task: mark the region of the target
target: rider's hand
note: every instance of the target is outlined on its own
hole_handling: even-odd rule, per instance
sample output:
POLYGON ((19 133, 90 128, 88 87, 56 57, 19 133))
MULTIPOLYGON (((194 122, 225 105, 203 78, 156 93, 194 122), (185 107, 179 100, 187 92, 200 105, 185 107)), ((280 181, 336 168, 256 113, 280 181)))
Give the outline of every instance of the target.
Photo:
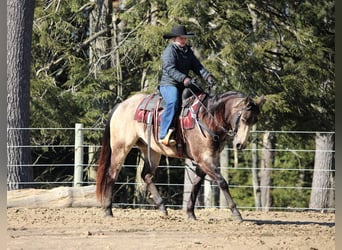
POLYGON ((189 87, 191 84, 191 78, 190 77, 186 77, 183 81, 183 83, 185 87, 189 87))
POLYGON ((209 75, 207 79, 207 81, 211 87, 212 86, 215 85, 216 81, 214 77, 210 75, 209 75))

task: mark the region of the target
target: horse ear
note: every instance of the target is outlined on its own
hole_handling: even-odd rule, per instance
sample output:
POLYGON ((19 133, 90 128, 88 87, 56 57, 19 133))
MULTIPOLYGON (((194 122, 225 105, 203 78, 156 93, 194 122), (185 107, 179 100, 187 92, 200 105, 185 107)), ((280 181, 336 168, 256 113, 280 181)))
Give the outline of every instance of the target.
POLYGON ((244 104, 248 106, 252 101, 252 100, 248 95, 246 98, 245 96, 244 103, 244 104))
POLYGON ((260 110, 266 101, 265 97, 264 96, 263 94, 259 99, 257 103, 257 105, 259 106, 260 110))
POLYGON ((255 103, 251 97, 249 96, 248 96, 244 99, 244 103, 246 107, 250 107, 254 105, 255 105, 255 103))

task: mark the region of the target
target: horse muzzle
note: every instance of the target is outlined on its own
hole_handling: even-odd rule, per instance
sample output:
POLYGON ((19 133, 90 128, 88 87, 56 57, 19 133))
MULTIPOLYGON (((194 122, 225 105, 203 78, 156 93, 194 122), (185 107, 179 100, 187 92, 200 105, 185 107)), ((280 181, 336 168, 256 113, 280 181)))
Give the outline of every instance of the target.
POLYGON ((233 146, 235 149, 242 150, 246 148, 247 144, 247 142, 246 141, 242 141, 235 137, 233 141, 233 146))

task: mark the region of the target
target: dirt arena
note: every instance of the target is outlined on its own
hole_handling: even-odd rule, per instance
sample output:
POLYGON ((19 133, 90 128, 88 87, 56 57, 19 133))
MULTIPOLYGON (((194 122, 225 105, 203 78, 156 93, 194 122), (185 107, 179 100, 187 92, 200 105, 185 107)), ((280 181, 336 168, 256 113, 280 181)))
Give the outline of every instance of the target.
POLYGON ((99 208, 60 208, 56 209, 36 208, 8 208, 8 244, 7 249, 131 249, 236 249, 240 250, 247 249, 306 249, 310 250, 321 249, 331 250, 335 248, 335 214, 331 213, 297 212, 267 212, 241 211, 245 222, 239 223, 230 220, 230 211, 223 209, 196 209, 198 221, 188 221, 183 210, 169 210, 169 216, 164 218, 158 210, 132 209, 113 209, 114 218, 103 218, 103 211, 99 208))

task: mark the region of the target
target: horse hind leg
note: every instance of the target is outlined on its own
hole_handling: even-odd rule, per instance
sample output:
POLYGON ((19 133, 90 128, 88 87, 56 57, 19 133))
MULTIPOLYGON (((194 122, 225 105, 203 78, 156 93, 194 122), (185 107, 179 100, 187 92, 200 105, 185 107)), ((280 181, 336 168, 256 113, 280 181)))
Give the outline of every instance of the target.
POLYGON ((113 154, 111 157, 111 163, 110 167, 108 171, 107 182, 106 186, 107 185, 103 201, 103 205, 105 213, 105 216, 109 216, 111 217, 113 216, 112 209, 112 205, 113 187, 118 178, 118 176, 120 172, 122 167, 120 163, 114 163, 116 162, 116 158, 113 154))
POLYGON ((204 181, 204 178, 206 174, 202 171, 200 169, 197 164, 193 163, 196 167, 196 174, 193 180, 192 188, 191 190, 190 197, 187 204, 187 210, 188 219, 191 219, 196 220, 196 217, 194 211, 196 200, 201 187, 204 181))
POLYGON ((109 181, 107 181, 107 186, 106 191, 104 195, 103 205, 106 218, 107 217, 113 217, 112 208, 112 200, 113 190, 113 186, 115 182, 115 181, 108 177, 109 181))
MULTIPOLYGON (((116 154, 112 154, 111 157, 110 166, 108 170, 107 183, 107 185, 104 197, 103 204, 104 209, 105 213, 105 216, 113 216, 112 209, 112 205, 113 187, 118 178, 120 172, 122 168, 122 165, 127 154, 129 150, 130 149, 128 149, 120 151, 120 150, 114 151, 118 153, 116 154)), ((112 152, 114 152, 113 149, 112 152)))

